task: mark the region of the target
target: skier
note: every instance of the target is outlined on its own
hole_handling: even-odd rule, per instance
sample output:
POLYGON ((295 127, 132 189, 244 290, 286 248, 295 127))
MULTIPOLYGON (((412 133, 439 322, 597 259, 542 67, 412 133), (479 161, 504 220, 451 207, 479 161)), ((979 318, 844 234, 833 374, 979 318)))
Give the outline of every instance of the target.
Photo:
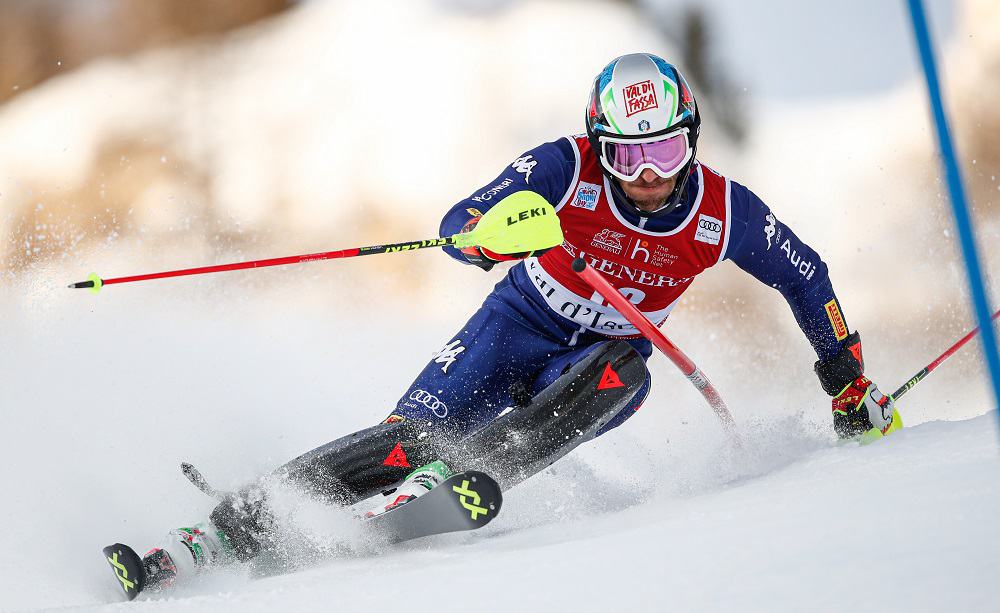
MULTIPOLYGON (((450 256, 488 271, 500 262, 517 261, 463 328, 434 355, 383 423, 338 439, 282 466, 276 474, 336 504, 351 505, 388 490, 368 515, 381 513, 412 501, 461 468, 484 467, 508 487, 551 463, 580 443, 618 427, 637 411, 649 392, 650 378, 644 364, 652 345, 570 269, 573 258, 582 257, 652 321, 661 325, 697 274, 727 259, 783 295, 818 358, 814 368, 823 390, 832 397, 833 428, 839 437, 873 440, 903 427, 892 400, 865 376, 859 333, 850 331, 821 257, 779 220, 755 193, 699 161, 696 156, 701 120, 694 94, 677 68, 654 54, 638 53, 615 58, 595 77, 585 113, 586 132, 540 145, 516 158, 495 180, 454 205, 441 222, 442 237, 472 230, 492 205, 527 191, 541 196, 558 214, 565 238, 560 248, 502 255, 480 247, 446 248, 450 256), (561 441, 544 433, 568 427, 576 434, 561 441)), ((272 543, 274 529, 264 489, 258 483, 226 497, 203 524, 174 531, 143 559, 149 585, 167 585, 176 577, 223 559, 250 560, 272 543)))

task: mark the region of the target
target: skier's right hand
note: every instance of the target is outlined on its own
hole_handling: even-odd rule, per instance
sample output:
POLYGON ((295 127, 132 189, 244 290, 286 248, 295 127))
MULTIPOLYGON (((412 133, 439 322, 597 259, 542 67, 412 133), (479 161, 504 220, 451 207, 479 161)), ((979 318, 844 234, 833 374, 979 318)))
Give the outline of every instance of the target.
MULTIPOLYGON (((487 271, 491 270, 498 262, 521 260, 533 256, 540 256, 550 249, 542 249, 511 254, 498 254, 483 247, 475 246, 472 246, 459 249, 467 261, 487 271)), ((467 233, 472 231, 476 227, 482 216, 475 216, 465 223, 460 233, 467 233)))

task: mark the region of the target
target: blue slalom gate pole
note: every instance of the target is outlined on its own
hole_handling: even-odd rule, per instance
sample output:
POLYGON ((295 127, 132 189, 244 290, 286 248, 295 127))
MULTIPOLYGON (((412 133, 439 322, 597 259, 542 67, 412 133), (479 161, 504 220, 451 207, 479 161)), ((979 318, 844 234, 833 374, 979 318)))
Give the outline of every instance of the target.
POLYGON ((998 355, 996 335, 991 320, 991 311, 984 285, 981 267, 965 193, 943 104, 930 35, 928 29, 922 0, 908 0, 913 26, 926 80, 953 212, 965 262, 975 315, 982 335, 983 348, 993 388, 995 407, 1000 411, 1000 359, 998 355))

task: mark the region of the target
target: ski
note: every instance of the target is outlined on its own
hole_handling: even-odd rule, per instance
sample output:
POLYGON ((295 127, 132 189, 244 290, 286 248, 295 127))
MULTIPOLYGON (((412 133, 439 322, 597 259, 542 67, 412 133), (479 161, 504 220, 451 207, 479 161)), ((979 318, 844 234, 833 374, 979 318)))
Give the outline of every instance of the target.
POLYGON ((425 494, 391 510, 367 519, 367 524, 373 533, 383 536, 390 542, 396 543, 438 534, 477 529, 483 527, 495 518, 501 508, 502 496, 500 487, 492 477, 480 471, 465 471, 452 476, 425 494))
POLYGON ((128 601, 133 599, 144 589, 146 582, 146 573, 140 556, 128 545, 117 543, 106 547, 102 550, 106 560, 111 567, 128 601))
MULTIPOLYGON (((389 543, 399 543, 432 535, 477 529, 486 525, 494 519, 501 508, 502 496, 500 487, 492 477, 480 471, 465 471, 452 476, 425 494, 373 517, 361 519, 370 532, 389 543)), ((141 558, 129 545, 117 543, 103 548, 103 553, 127 599, 132 601, 151 581, 141 558)), ((211 489, 191 465, 185 472, 204 491, 211 489)))

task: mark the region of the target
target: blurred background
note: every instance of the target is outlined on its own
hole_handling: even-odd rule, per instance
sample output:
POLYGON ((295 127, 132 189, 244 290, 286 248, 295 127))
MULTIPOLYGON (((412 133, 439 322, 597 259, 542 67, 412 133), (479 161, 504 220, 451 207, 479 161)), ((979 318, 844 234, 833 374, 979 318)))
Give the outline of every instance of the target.
MULTIPOLYGON (((704 116, 699 158, 752 189, 827 261, 850 327, 862 331, 869 374, 886 390, 894 389, 974 325, 905 2, 686 0, 0 0, 0 415, 4 420, 0 487, 21 502, 0 509, 6 525, 47 524, 48 532, 16 534, 8 551, 78 545, 86 554, 50 604, 79 602, 104 570, 90 567, 94 541, 141 541, 204 511, 206 502, 174 473, 179 458, 195 461, 226 488, 315 446, 383 418, 424 362, 457 331, 506 270, 486 274, 431 251, 114 286, 96 295, 64 287, 94 272, 107 277, 431 237, 451 204, 489 183, 507 163, 538 143, 581 131, 590 80, 612 57, 643 49, 677 62, 693 86, 704 116), (111 502, 118 513, 98 521, 111 502)), ((828 401, 811 371, 815 357, 780 296, 726 263, 701 276, 663 327, 715 382, 745 429, 774 432, 760 448, 763 466, 718 468, 719 428, 697 394, 662 357, 653 359, 654 391, 642 412, 579 456, 634 476, 643 487, 690 493, 773 467, 791 440, 832 441, 828 401)), ((989 277, 997 271, 1000 191, 1000 6, 994 0, 928 1, 946 95, 989 277)), ((907 423, 971 417, 990 409, 979 349, 974 343, 906 396, 901 406, 907 423)), ((5 557, 0 568, 20 586, 36 580, 22 558, 5 557)))
MULTIPOLYGON (((971 322, 905 5, 849 0, 836 9, 814 3, 658 0, 402 0, 365 4, 333 0, 2 0, 0 4, 0 249, 7 307, 101 309, 128 297, 148 296, 149 309, 163 290, 219 305, 246 302, 268 304, 261 326, 274 326, 306 302, 352 320, 372 308, 390 305, 417 327, 430 318, 458 325, 502 272, 484 275, 432 252, 159 282, 155 286, 116 288, 96 299, 60 287, 93 271, 111 276, 432 236, 449 204, 489 182, 508 161, 539 142, 582 131, 581 111, 591 78, 611 57, 635 50, 651 50, 680 64, 693 83, 705 116, 700 158, 753 189, 827 260, 851 326, 863 330, 870 367, 892 386, 931 358, 971 322), (900 360, 900 350, 913 347, 912 359, 900 360)), ((945 88, 988 263, 993 271, 1000 149, 993 137, 1000 128, 1000 10, 990 0, 928 3, 941 58, 945 88)), ((667 327, 723 376, 737 364, 777 371, 814 393, 809 350, 780 299, 727 264, 699 279, 667 327)), ((975 349, 947 368, 979 391, 982 384, 975 349)), ((48 325, 36 313, 32 328, 48 325)))

